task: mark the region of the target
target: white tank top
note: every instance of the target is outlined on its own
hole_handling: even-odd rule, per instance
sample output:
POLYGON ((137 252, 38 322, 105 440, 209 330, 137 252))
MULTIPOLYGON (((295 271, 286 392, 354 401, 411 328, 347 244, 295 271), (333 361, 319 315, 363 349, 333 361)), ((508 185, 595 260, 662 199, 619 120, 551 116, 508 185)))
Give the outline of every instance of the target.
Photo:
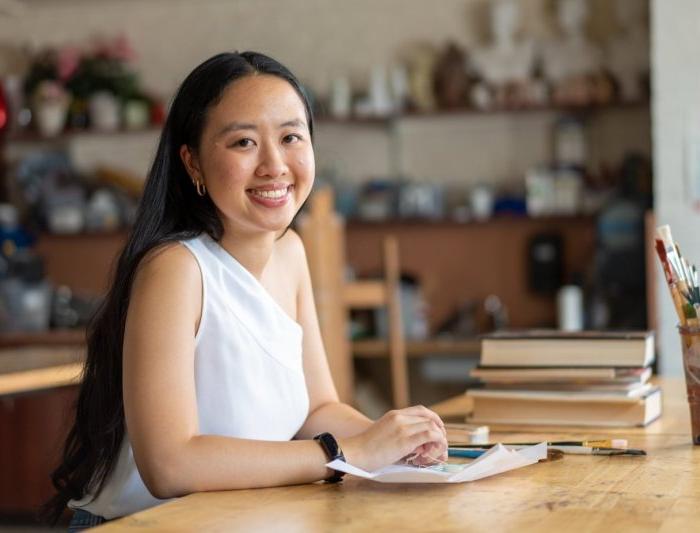
MULTIPOLYGON (((210 237, 204 234, 196 238, 183 242, 197 260, 202 275, 203 287, 202 315, 196 336, 194 367, 200 434, 212 434, 240 438, 276 441, 292 440, 308 416, 309 401, 302 364, 302 328, 278 304, 256 278, 210 237)), ((136 467, 129 438, 126 434, 113 472, 98 497, 92 500, 92 495, 69 502, 69 507, 83 509, 108 519, 127 515, 166 501, 154 498, 145 486, 136 467)))

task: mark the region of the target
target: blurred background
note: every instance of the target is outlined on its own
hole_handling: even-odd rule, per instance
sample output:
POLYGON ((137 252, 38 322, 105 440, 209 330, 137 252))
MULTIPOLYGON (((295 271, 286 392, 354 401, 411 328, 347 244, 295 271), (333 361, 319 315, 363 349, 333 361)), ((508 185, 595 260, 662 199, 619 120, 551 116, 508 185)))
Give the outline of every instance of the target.
MULTIPOLYGON (((267 53, 284 63, 301 79, 313 102, 316 116, 317 188, 329 187, 343 224, 343 279, 381 276, 386 267, 380 246, 388 234, 398 241, 401 321, 408 354, 411 402, 431 403, 462 391, 469 385, 467 371, 478 361, 478 335, 501 328, 656 329, 660 373, 681 374, 673 309, 646 238, 657 224, 669 223, 691 261, 699 255, 700 157, 700 67, 695 33, 700 7, 694 0, 445 0, 429 3, 413 0, 308 0, 294 3, 277 0, 0 0, 0 515, 16 523, 29 522, 33 510, 50 492, 48 476, 64 431, 66 413, 77 387, 41 381, 20 388, 1 380, 4 375, 80 364, 85 326, 108 285, 111 265, 126 237, 169 104, 178 84, 193 67, 216 52, 249 49, 267 53)), ((373 415, 392 405, 386 352, 391 320, 386 309, 350 312, 345 328, 354 358, 351 400, 373 415)))

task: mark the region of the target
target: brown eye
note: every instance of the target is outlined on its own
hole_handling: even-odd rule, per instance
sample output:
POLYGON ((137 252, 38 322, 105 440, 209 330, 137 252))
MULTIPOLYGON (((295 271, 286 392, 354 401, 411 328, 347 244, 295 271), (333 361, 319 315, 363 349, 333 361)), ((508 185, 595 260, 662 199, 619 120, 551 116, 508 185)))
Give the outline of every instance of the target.
POLYGON ((248 138, 244 138, 239 140, 234 143, 234 146, 242 147, 246 148, 251 146, 255 143, 252 139, 248 138))
POLYGON ((283 142, 289 144, 297 142, 301 140, 301 136, 297 134, 288 134, 290 135, 286 135, 283 139, 283 142))

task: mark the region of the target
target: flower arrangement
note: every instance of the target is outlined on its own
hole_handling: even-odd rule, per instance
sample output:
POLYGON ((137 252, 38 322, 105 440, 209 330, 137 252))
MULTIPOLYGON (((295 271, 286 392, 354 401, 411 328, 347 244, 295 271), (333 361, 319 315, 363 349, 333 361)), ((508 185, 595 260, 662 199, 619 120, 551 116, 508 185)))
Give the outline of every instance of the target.
POLYGON ((27 97, 32 98, 35 89, 43 80, 51 80, 60 84, 71 93, 73 97, 85 98, 98 91, 107 91, 120 98, 125 99, 130 97, 139 90, 139 79, 130 64, 136 56, 124 35, 111 39, 96 39, 85 49, 72 45, 57 48, 49 48, 41 51, 32 59, 24 84, 24 90, 27 97))
MULTIPOLYGON (((32 58, 24 82, 24 92, 27 100, 36 106, 54 96, 57 101, 61 94, 67 95, 66 112, 69 125, 74 128, 85 127, 89 124, 100 129, 114 129, 120 125, 123 106, 129 105, 133 108, 135 104, 146 110, 139 115, 142 127, 148 124, 151 117, 150 108, 154 101, 142 90, 138 76, 132 66, 135 54, 126 37, 122 35, 116 37, 95 39, 86 46, 69 45, 41 50, 32 58), (113 116, 106 120, 95 115, 109 113, 113 116)), ((135 116, 133 112, 126 115, 131 117, 135 116)))

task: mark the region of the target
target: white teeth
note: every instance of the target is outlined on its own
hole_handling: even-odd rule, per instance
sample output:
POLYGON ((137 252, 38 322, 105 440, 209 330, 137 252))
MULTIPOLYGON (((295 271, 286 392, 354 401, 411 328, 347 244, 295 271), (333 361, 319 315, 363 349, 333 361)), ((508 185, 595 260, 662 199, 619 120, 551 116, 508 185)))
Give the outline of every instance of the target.
POLYGON ((284 197, 288 191, 288 187, 283 189, 268 190, 260 191, 262 190, 251 189, 252 194, 260 197, 272 199, 278 199, 284 197))

